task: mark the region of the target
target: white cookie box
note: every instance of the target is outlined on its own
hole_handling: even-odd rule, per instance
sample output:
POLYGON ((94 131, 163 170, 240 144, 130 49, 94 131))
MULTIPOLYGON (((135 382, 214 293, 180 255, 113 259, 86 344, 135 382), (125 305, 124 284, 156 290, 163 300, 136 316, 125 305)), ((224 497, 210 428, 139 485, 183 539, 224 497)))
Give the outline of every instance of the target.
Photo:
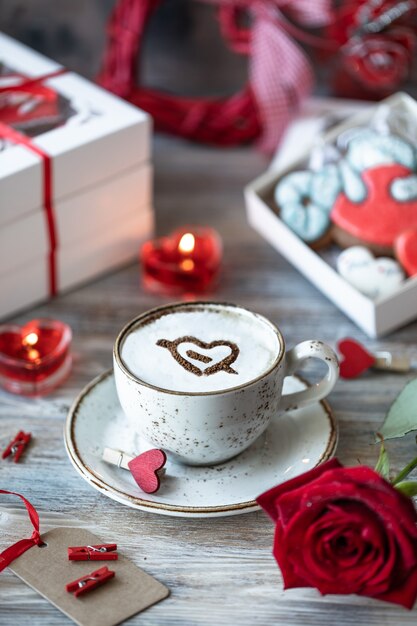
MULTIPOLYGON (((278 166, 258 178, 246 187, 245 193, 248 221, 260 234, 332 301, 370 337, 374 338, 388 333, 417 317, 417 277, 410 278, 392 295, 373 301, 359 292, 338 274, 335 268, 307 245, 283 223, 273 209, 270 202, 275 185, 284 174, 300 165, 309 155, 315 135, 307 136, 305 123, 298 134, 295 129, 297 121, 290 130, 292 151, 290 158, 286 159, 282 150, 276 162, 278 166), (296 154, 293 150, 294 142, 303 147, 296 154)), ((325 135, 325 140, 333 141, 339 133, 349 128, 367 123, 376 108, 367 106, 364 111, 352 116, 346 121, 338 125, 325 135)), ((394 109, 402 110, 415 117, 417 124, 417 102, 405 93, 398 93, 383 102, 394 109)))
MULTIPOLYGON (((121 266, 131 261, 137 257, 141 243, 150 237, 153 229, 153 210, 148 206, 125 217, 109 227, 96 231, 94 238, 88 237, 58 251, 57 256, 57 269, 60 291, 65 291, 77 285, 92 279, 103 273, 121 266)), ((48 256, 40 257, 13 271, 0 276, 1 293, 0 304, 0 318, 4 318, 23 309, 40 303, 49 297, 48 271, 48 256)))
MULTIPOLYGON (((146 113, 111 94, 76 74, 70 72, 43 82, 70 100, 77 113, 65 125, 34 137, 33 142, 53 158, 53 196, 55 200, 78 193, 83 189, 99 184, 130 169, 142 166, 150 157, 150 118, 146 113)), ((25 147, 14 145, 0 151, 0 227, 35 210, 42 210, 43 165, 41 158, 25 147)), ((61 66, 5 35, 0 33, 0 61, 10 68, 27 76, 36 77, 59 70, 61 66)), ((80 224, 74 222, 70 227, 75 229, 80 228, 80 224)))
MULTIPOLYGON (((54 206, 57 229, 58 249, 63 248, 68 249, 72 245, 74 250, 78 249, 78 241, 90 238, 92 250, 96 245, 98 233, 106 228, 116 237, 114 226, 118 223, 133 215, 141 216, 143 211, 148 211, 152 201, 152 169, 148 164, 138 168, 136 167, 115 178, 110 178, 103 183, 88 189, 78 194, 57 200, 54 206)), ((44 211, 32 211, 19 219, 0 227, 0 286, 4 274, 26 265, 31 260, 45 257, 49 249, 47 222, 44 211)))

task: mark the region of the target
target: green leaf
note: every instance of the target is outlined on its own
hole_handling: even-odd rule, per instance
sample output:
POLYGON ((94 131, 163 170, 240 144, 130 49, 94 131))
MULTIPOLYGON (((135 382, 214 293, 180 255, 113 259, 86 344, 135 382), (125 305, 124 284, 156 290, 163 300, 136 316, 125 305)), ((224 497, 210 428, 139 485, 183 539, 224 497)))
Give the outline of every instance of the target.
POLYGON ((388 455, 384 445, 383 441, 381 441, 381 446, 379 456, 377 463, 375 467, 375 471, 381 475, 381 476, 387 480, 389 480, 389 473, 390 467, 388 455))
POLYGON ((412 497, 417 495, 417 481, 403 481, 396 484, 395 488, 405 495, 409 497, 412 497))
POLYGON ((379 431, 384 439, 389 439, 403 436, 409 432, 417 429, 417 378, 412 380, 405 386, 389 409, 382 427, 379 431))

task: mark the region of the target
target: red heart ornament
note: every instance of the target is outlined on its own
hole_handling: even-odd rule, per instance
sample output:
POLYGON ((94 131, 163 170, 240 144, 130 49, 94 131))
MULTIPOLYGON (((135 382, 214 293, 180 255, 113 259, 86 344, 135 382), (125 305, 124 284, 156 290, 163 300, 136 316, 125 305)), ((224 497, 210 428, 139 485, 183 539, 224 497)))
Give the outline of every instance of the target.
POLYGON ((140 258, 143 270, 143 276, 144 284, 150 291, 161 292, 169 294, 202 292, 208 289, 218 277, 222 254, 222 242, 216 231, 207 227, 192 226, 181 228, 164 237, 145 242, 141 249, 140 258))
POLYGON ((162 469, 166 462, 167 458, 165 452, 159 449, 151 449, 141 454, 127 464, 136 482, 142 491, 146 493, 153 493, 157 492, 160 486, 160 478, 157 472, 162 469))
POLYGON ((409 276, 417 275, 417 229, 410 229, 405 231, 399 235, 395 242, 395 253, 398 260, 409 276))
POLYGON ((338 350, 344 358, 340 363, 340 377, 347 379, 354 378, 366 371, 375 364, 376 358, 371 354, 359 343, 353 339, 347 338, 338 342, 337 346, 338 350))
POLYGON ((367 243, 392 247, 396 239, 402 232, 411 228, 417 229, 417 201, 413 200, 407 201, 396 201, 390 193, 391 184, 395 179, 411 175, 411 170, 399 164, 393 164, 367 169, 361 175, 367 189, 367 197, 363 202, 357 203, 350 201, 344 193, 339 194, 331 213, 331 219, 336 225, 355 237, 367 243))

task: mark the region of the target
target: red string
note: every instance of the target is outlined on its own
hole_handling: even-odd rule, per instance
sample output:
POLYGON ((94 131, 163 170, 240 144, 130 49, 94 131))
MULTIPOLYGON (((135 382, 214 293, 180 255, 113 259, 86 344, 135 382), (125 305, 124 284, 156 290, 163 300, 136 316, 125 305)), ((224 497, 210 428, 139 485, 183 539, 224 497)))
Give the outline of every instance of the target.
POLYGON ((43 166, 43 207, 45 215, 48 233, 49 243, 49 260, 48 264, 49 282, 49 291, 51 296, 54 296, 57 292, 56 250, 58 245, 55 218, 55 214, 53 206, 53 189, 52 160, 48 154, 31 141, 32 140, 6 124, 0 122, 0 138, 7 139, 18 145, 23 145, 42 158, 43 166))
POLYGON ((29 517, 34 529, 31 538, 20 540, 13 545, 5 549, 0 555, 0 573, 8 566, 17 558, 29 549, 36 545, 38 546, 42 546, 43 542, 40 535, 40 527, 39 516, 36 510, 30 502, 23 496, 17 493, 5 490, 0 490, 0 494, 4 494, 13 495, 19 497, 24 503, 29 515, 29 517))
POLYGON ((19 83, 15 85, 11 85, 0 87, 0 93, 12 92, 19 91, 23 91, 26 89, 31 88, 44 82, 45 80, 57 77, 67 72, 66 68, 60 68, 60 69, 50 73, 36 77, 29 77, 25 78, 19 83))

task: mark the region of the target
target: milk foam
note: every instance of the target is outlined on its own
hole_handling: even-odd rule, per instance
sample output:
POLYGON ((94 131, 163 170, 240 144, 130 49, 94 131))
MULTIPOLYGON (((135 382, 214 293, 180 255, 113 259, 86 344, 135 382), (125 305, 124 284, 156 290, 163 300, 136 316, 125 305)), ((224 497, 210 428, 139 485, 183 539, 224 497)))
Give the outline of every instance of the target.
POLYGON ((121 357, 127 369, 138 378, 145 382, 168 390, 187 392, 207 392, 229 389, 252 381, 271 367, 281 350, 280 341, 271 327, 259 317, 244 310, 226 305, 218 305, 206 304, 168 310, 168 312, 134 327, 124 339, 121 346, 121 357), (183 337, 194 338, 201 342, 207 343, 225 341, 228 345, 220 345, 210 348, 202 347, 191 340, 176 342, 183 337), (208 375, 196 375, 196 372, 206 371, 209 367, 214 372, 208 375), (234 361, 232 354, 235 349, 237 345, 237 356, 234 361))

